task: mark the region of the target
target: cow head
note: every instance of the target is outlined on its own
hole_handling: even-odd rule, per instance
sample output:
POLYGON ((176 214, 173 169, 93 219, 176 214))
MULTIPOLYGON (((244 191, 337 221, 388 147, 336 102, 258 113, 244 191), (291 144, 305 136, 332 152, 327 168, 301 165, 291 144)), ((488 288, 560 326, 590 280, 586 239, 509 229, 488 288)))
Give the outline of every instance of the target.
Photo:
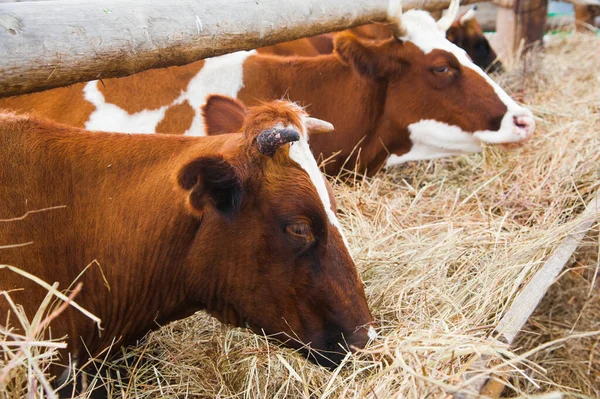
MULTIPOLYGON (((358 274, 336 215, 334 200, 308 146, 307 129, 331 129, 331 124, 311 118, 296 104, 283 101, 276 101, 245 110, 240 104, 245 119, 241 141, 224 147, 217 156, 205 156, 187 161, 177 174, 177 180, 187 199, 188 212, 201 223, 190 257, 212 265, 210 269, 192 270, 190 274, 202 305, 222 322, 249 328, 258 334, 271 335, 293 348, 309 351, 311 359, 327 367, 338 364, 348 349, 364 346, 374 331, 361 280, 358 274)), ((228 110, 235 109, 237 103, 232 99, 228 110)), ((215 101, 222 105, 224 97, 219 96, 215 101)))
POLYGON ((455 20, 447 31, 446 34, 447 39, 465 50, 475 64, 479 66, 486 71, 493 72, 501 72, 503 68, 501 63, 497 59, 497 55, 491 47, 480 26, 475 17, 476 4, 473 7, 464 13, 455 20))
POLYGON ((535 123, 529 110, 520 106, 486 74, 472 62, 464 51, 445 38, 445 33, 455 16, 453 9, 458 9, 458 0, 453 0, 449 14, 436 22, 426 11, 412 10, 402 14, 399 4, 390 8, 390 19, 397 21, 394 27, 394 37, 384 41, 364 42, 349 34, 339 34, 335 40, 335 50, 341 59, 359 74, 385 89, 385 103, 374 134, 392 153, 386 162, 387 166, 411 160, 427 159, 481 151, 481 143, 509 143, 522 142, 531 136, 535 128, 535 123), (406 148, 407 134, 410 138, 410 148, 406 148))

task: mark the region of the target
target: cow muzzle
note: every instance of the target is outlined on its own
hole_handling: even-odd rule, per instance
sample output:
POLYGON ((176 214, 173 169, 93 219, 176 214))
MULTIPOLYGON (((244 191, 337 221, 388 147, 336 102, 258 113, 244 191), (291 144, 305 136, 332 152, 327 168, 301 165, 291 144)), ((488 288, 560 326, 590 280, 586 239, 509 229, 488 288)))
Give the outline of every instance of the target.
POLYGON ((500 129, 495 131, 488 130, 475 132, 474 137, 485 143, 492 144, 522 144, 532 137, 536 126, 535 121, 531 113, 528 109, 519 107, 520 109, 511 112, 507 112, 502 119, 500 129))
POLYGON ((520 136, 523 139, 519 141, 525 141, 529 139, 533 135, 536 126, 535 121, 531 115, 532 114, 526 114, 524 115, 513 115, 514 130, 516 135, 520 136))
POLYGON ((349 352, 355 352, 365 347, 369 341, 374 339, 378 336, 376 332, 371 322, 371 324, 357 328, 352 334, 346 335, 339 333, 329 339, 325 342, 324 349, 309 349, 307 353, 310 360, 321 366, 333 369, 340 365, 349 352))

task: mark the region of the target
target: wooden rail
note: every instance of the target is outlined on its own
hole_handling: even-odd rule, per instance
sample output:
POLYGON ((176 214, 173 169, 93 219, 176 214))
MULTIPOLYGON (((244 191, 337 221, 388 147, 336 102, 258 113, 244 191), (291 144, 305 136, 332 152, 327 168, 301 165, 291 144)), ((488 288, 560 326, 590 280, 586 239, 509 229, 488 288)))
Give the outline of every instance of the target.
MULTIPOLYGON (((0 3, 0 97, 20 94, 102 78, 126 76, 151 68, 185 64, 200 59, 240 50, 245 50, 327 32, 335 31, 375 21, 385 21, 389 0, 293 0, 282 2, 278 0, 178 0, 157 2, 153 0, 59 0, 55 1, 0 3)), ((419 8, 438 10, 448 7, 450 0, 403 0, 404 9, 419 8)), ((463 5, 475 0, 462 0, 463 5)))

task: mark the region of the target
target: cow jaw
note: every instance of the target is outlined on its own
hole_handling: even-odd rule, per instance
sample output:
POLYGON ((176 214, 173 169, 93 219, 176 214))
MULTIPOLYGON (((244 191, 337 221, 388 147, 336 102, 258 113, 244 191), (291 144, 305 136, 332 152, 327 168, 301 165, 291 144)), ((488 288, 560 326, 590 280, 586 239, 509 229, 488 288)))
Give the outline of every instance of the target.
POLYGON ((385 165, 387 167, 393 166, 404 162, 413 161, 425 160, 451 156, 461 155, 478 152, 482 150, 478 139, 471 134, 464 132, 458 127, 449 125, 445 123, 433 120, 422 120, 408 126, 412 145, 409 152, 401 155, 391 154, 388 158, 385 165))

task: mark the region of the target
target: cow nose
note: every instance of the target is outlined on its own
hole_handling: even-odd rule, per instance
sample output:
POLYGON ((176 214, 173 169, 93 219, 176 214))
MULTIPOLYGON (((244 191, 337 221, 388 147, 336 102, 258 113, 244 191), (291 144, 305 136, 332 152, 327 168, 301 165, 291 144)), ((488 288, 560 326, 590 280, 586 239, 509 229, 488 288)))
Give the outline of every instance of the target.
POLYGON ((514 115, 513 118, 515 132, 521 137, 521 141, 524 141, 528 139, 532 136, 535 129, 535 121, 531 115, 514 115))

